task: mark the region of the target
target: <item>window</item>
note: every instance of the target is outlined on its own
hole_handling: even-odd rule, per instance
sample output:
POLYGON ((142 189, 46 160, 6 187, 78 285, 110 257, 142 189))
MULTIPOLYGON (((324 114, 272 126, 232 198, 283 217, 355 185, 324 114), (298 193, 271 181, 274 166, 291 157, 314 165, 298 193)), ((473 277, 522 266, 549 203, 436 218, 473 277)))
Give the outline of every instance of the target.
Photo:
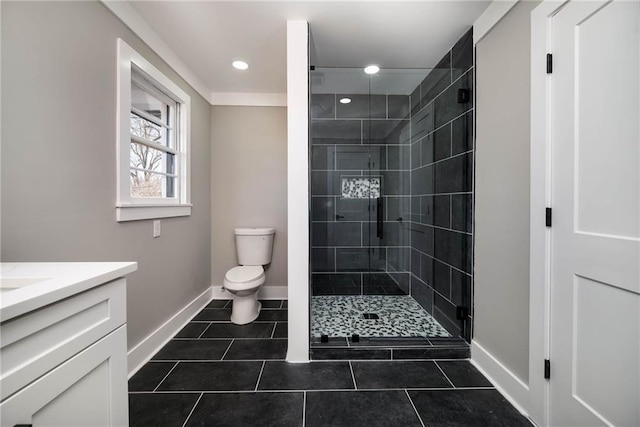
POLYGON ((189 118, 190 97, 175 84, 123 41, 118 39, 118 137, 117 146, 118 158, 117 221, 125 221, 191 215, 190 195, 189 118))

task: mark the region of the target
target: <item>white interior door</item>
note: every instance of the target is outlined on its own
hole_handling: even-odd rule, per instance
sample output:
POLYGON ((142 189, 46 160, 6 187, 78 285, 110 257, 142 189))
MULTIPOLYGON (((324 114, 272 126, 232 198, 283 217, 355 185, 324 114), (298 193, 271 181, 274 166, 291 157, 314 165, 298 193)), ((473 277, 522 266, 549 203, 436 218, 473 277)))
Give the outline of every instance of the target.
POLYGON ((640 108, 640 1, 571 1, 564 6, 552 20, 553 42, 553 72, 551 78, 552 198, 553 204, 550 345, 551 370, 549 412, 551 426, 586 426, 597 425, 640 426, 640 108))

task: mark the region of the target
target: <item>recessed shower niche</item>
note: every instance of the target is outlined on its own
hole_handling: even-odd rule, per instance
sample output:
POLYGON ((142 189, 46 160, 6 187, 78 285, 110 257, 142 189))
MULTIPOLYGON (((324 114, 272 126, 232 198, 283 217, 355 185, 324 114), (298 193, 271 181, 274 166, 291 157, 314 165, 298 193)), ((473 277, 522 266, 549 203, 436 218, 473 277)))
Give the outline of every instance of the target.
POLYGON ((365 74, 362 68, 336 68, 316 66, 310 72, 311 266, 311 341, 343 340, 347 346, 355 339, 421 339, 426 342, 456 339, 458 343, 471 338, 472 257, 473 97, 472 37, 470 30, 433 69, 382 69, 376 75, 365 74))

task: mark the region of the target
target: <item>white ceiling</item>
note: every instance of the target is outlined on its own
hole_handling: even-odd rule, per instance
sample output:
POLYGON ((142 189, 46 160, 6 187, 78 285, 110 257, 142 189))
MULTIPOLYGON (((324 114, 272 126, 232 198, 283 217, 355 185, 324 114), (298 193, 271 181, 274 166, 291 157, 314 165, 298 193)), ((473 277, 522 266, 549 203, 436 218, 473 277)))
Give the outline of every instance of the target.
POLYGON ((309 20, 312 38, 312 64, 320 66, 361 67, 374 62, 384 68, 431 68, 465 31, 469 29, 491 2, 491 0, 443 1, 193 1, 174 0, 170 1, 133 1, 129 2, 163 40, 212 92, 286 93, 286 20, 309 20), (247 71, 238 71, 231 67, 231 61, 241 59, 251 64, 247 71))

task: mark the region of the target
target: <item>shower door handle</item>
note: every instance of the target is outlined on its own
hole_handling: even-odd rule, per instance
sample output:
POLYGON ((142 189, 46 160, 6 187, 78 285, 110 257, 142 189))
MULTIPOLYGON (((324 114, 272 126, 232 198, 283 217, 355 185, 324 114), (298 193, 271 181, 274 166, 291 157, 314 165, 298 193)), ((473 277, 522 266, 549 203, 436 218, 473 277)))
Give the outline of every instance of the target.
POLYGON ((383 201, 382 197, 378 197, 380 198, 377 198, 376 206, 377 214, 377 227, 376 236, 381 239, 383 238, 383 201))

